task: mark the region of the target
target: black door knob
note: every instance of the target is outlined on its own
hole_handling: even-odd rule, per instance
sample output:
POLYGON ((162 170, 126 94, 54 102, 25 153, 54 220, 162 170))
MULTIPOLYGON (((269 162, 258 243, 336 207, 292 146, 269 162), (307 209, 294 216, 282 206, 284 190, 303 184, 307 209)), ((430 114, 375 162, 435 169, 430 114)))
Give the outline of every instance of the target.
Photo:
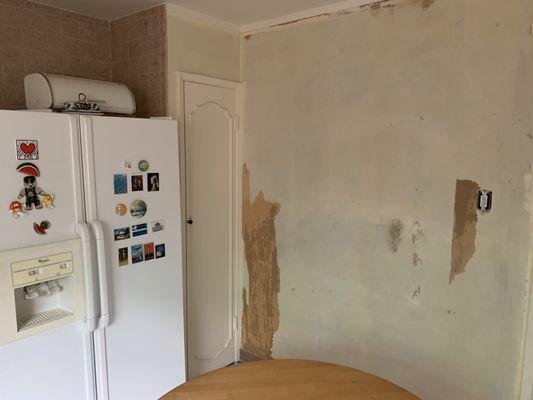
POLYGON ((192 225, 193 224, 193 220, 192 219, 188 219, 187 222, 187 224, 192 225))

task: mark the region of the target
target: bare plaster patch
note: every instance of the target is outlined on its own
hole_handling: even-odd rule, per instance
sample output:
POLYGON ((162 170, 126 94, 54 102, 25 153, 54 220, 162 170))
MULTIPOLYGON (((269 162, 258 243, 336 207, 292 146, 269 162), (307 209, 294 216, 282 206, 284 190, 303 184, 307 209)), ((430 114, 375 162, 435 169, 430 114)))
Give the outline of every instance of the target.
POLYGON ((249 291, 243 290, 242 340, 241 345, 242 349, 251 354, 262 359, 271 359, 274 333, 279 329, 279 313, 278 294, 280 290, 280 272, 277 259, 277 247, 276 240, 275 219, 281 208, 280 204, 266 201, 261 190, 257 195, 254 201, 250 204, 250 174, 245 164, 243 170, 243 235, 249 280, 249 291))
POLYGON ((477 231, 476 225, 478 220, 477 207, 477 194, 480 188, 477 183, 469 180, 457 180, 455 194, 454 217, 454 221, 452 241, 452 248, 451 267, 449 279, 450 285, 454 280, 456 275, 464 273, 468 263, 474 255, 476 249, 475 246, 477 231))

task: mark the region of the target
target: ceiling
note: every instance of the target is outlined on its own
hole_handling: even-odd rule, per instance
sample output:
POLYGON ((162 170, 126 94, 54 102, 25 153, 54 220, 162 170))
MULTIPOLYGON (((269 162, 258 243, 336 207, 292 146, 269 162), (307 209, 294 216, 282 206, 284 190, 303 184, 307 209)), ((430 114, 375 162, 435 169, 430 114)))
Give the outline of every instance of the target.
MULTIPOLYGON (((322 6, 339 3, 339 0, 169 0, 169 2, 186 8, 224 21, 236 25, 241 26, 269 19, 281 17, 285 15, 303 11, 322 6)), ((106 20, 112 20, 162 3, 163 0, 36 0, 40 3, 49 5, 106 20)))

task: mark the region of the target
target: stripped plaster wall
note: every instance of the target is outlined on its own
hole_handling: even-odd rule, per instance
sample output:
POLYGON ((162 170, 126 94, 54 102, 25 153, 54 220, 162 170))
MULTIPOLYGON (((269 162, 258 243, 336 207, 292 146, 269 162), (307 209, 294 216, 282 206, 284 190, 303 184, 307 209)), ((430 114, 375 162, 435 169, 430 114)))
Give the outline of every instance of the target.
MULTIPOLYGON (((524 207, 524 176, 530 173, 533 147, 533 37, 531 31, 533 4, 530 0, 408 0, 400 3, 384 2, 343 16, 253 35, 244 41, 244 79, 247 84, 245 157, 250 174, 250 193, 254 195, 262 190, 270 201, 280 202, 281 207, 275 221, 278 263, 280 271, 279 322, 272 349, 274 358, 307 358, 342 363, 374 373, 400 384, 426 400, 517 400, 520 383, 526 282, 528 278, 529 216, 524 207), (472 254, 461 254, 468 267, 450 283, 453 270, 452 249, 454 222, 463 217, 455 207, 457 181, 473 181, 483 189, 494 190, 493 211, 475 222, 474 242, 466 240, 472 254)), ((465 229, 456 225, 460 245, 465 229)))

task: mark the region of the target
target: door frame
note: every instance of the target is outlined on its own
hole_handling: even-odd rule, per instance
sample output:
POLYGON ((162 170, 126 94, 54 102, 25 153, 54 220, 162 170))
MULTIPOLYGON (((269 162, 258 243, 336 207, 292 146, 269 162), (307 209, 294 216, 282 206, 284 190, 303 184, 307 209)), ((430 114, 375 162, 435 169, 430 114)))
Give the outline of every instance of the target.
POLYGON ((187 253, 188 249, 186 220, 188 216, 187 199, 187 183, 185 119, 185 83, 194 83, 236 90, 237 116, 237 126, 233 140, 233 175, 232 179, 235 192, 232 205, 233 221, 232 248, 233 254, 232 258, 233 262, 233 326, 235 347, 234 362, 240 361, 242 303, 238 288, 242 287, 244 262, 244 247, 242 235, 242 166, 244 162, 244 108, 245 84, 241 82, 220 79, 181 71, 177 71, 175 87, 176 93, 176 113, 178 121, 180 157, 181 202, 183 212, 181 225, 182 233, 183 281, 185 327, 185 335, 187 370, 188 375, 188 320, 187 293, 187 253))

